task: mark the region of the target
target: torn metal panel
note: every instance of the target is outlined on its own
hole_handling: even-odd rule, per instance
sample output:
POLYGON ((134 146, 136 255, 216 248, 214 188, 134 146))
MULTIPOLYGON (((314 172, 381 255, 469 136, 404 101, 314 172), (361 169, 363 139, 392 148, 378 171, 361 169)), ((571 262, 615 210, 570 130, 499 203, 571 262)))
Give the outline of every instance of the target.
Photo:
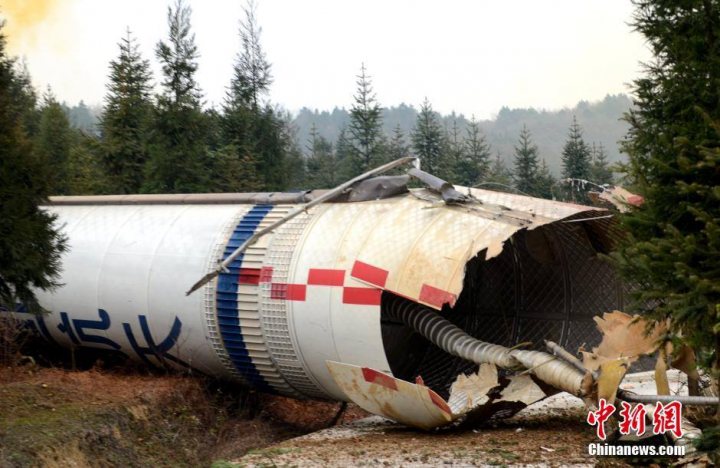
POLYGON ((610 204, 616 208, 621 212, 628 212, 631 206, 638 207, 644 203, 644 199, 641 195, 634 194, 620 186, 613 186, 615 187, 608 188, 597 194, 598 198, 610 204))
POLYGON ((451 206, 443 204, 437 205, 416 197, 417 190, 412 190, 410 195, 385 200, 385 215, 372 225, 362 227, 361 243, 356 255, 357 264, 350 274, 354 279, 440 310, 444 304, 454 305, 461 292, 467 262, 483 251, 485 259, 493 258, 502 252, 507 241, 521 229, 529 230, 582 213, 591 218, 605 213, 595 208, 543 200, 517 195, 457 187, 458 192, 467 193, 478 200, 477 204, 451 206))
MULTIPOLYGON (((404 175, 398 176, 380 176, 365 180, 352 187, 347 195, 347 202, 359 202, 383 199, 403 194, 408 192, 408 188, 409 176, 404 175)), ((336 202, 342 200, 338 199, 336 202)))
POLYGON ((519 402, 528 405, 532 404, 548 396, 545 391, 542 390, 529 375, 524 374, 511 377, 510 380, 510 384, 502 391, 500 401, 515 402, 519 402))
POLYGON ((388 374, 372 369, 331 361, 327 361, 328 370, 337 384, 347 396, 348 399, 367 411, 402 423, 410 426, 428 430, 448 424, 453 421, 453 415, 446 401, 426 386, 412 383, 397 379, 388 374))
POLYGON ((460 204, 469 202, 474 200, 471 197, 460 192, 450 183, 440 178, 416 168, 412 168, 408 172, 409 175, 416 178, 424 183, 434 192, 438 193, 442 198, 445 203, 452 204, 460 204))
POLYGON ((597 380, 597 391, 598 399, 603 399, 610 403, 614 403, 618 390, 619 386, 628 370, 629 366, 629 362, 627 358, 621 358, 613 360, 609 360, 599 365, 599 376, 597 380))
POLYGON ((499 379, 495 366, 491 364, 483 364, 477 373, 467 376, 461 374, 453 384, 448 402, 423 384, 407 382, 377 370, 335 362, 328 361, 327 366, 336 382, 345 393, 348 399, 367 411, 413 427, 428 430, 446 425, 462 419, 487 421, 496 416, 509 417, 529 405, 543 399, 548 396, 528 375, 519 375, 499 379))
POLYGON ((452 385, 448 402, 453 414, 458 415, 464 414, 483 404, 487 403, 490 399, 489 395, 490 391, 499 386, 497 368, 491 364, 482 364, 479 368, 478 372, 467 376, 461 373, 452 385))
POLYGON ((602 335, 602 342, 590 352, 583 352, 583 361, 586 368, 592 371, 598 369, 602 363, 622 357, 629 359, 630 364, 640 356, 654 353, 658 348, 660 341, 667 331, 666 325, 659 323, 654 324, 648 334, 648 322, 638 315, 632 316, 619 311, 607 312, 601 317, 595 317, 595 322, 602 335))

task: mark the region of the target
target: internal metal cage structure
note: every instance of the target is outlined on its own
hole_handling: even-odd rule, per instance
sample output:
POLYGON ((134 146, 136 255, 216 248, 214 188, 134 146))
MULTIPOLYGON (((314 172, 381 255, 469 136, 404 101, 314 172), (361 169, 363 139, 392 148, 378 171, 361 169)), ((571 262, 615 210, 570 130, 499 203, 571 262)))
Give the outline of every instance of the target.
MULTIPOLYGON (((610 262, 604 257, 610 250, 617 234, 609 218, 582 220, 587 216, 580 213, 565 220, 529 230, 519 231, 507 241, 501 254, 486 261, 484 250, 467 263, 462 293, 454 307, 444 306, 440 314, 477 339, 509 347, 523 344, 526 349, 544 349, 544 340, 552 340, 574 353, 581 345, 588 349, 599 343, 601 338, 592 317, 607 311, 622 310, 624 302, 623 286, 610 262)), ((477 365, 446 353, 404 325, 387 319, 387 292, 383 299, 382 325, 383 341, 393 375, 412 382, 419 375, 429 387, 445 398, 449 395, 450 386, 459 374, 476 371, 477 365)))

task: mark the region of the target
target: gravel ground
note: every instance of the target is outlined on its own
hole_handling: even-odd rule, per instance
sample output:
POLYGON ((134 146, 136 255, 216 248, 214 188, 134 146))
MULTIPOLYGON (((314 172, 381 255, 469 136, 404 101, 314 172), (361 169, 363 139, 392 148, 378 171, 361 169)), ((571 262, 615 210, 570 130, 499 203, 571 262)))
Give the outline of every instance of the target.
MULTIPOLYGON (((458 427, 427 432, 411 429, 377 416, 370 417, 289 440, 261 450, 252 451, 234 462, 242 466, 401 466, 424 467, 443 465, 456 466, 629 466, 618 458, 594 458, 587 455, 588 443, 597 442, 594 429, 585 422, 587 412, 582 401, 563 392, 530 406, 511 418, 475 428, 458 427)), ((645 394, 656 393, 651 371, 627 376, 623 385, 626 389, 645 394)), ((670 372, 669 379, 673 390, 683 392, 683 383, 677 374, 670 372)))

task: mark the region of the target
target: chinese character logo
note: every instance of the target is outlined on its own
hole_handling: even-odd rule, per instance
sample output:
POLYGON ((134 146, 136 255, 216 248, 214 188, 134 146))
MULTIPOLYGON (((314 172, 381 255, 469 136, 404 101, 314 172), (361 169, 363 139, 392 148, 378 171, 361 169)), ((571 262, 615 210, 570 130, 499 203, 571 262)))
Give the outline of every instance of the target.
POLYGON ((615 405, 607 403, 606 399, 600 399, 598 409, 595 411, 591 411, 588 413, 587 420, 588 424, 597 426, 596 431, 597 437, 602 440, 606 439, 605 427, 604 424, 616 410, 615 405))
MULTIPOLYGON (((652 427, 654 435, 670 432, 676 437, 681 437, 683 433, 682 428, 682 405, 678 400, 667 403, 657 402, 652 415, 652 427)), ((624 435, 631 434, 643 435, 646 431, 647 411, 644 405, 640 404, 634 406, 622 400, 618 414, 619 422, 619 432, 624 435)), ((616 411, 616 406, 600 398, 597 410, 589 412, 587 418, 588 424, 595 426, 597 437, 602 440, 606 440, 605 424, 616 411)))
POLYGON ((682 419, 681 415, 682 411, 682 404, 678 401, 674 401, 664 405, 660 402, 656 402, 653 418, 653 434, 661 434, 669 431, 677 438, 681 437, 683 433, 681 425, 682 425, 682 419))
POLYGON ((639 404, 634 407, 625 401, 621 401, 621 409, 619 414, 620 418, 620 422, 619 429, 621 434, 626 435, 632 432, 636 434, 641 435, 645 433, 646 425, 646 411, 644 405, 639 404))

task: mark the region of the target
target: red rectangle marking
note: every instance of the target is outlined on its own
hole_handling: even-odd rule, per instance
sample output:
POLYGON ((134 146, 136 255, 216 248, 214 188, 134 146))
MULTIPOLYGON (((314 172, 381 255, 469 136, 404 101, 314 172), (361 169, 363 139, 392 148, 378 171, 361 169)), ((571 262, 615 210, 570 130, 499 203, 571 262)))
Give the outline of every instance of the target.
POLYGON ((261 270, 256 268, 241 268, 238 277, 238 284, 254 285, 258 285, 260 281, 261 270))
POLYGON ((343 295, 342 302, 345 304, 368 305, 381 305, 381 296, 382 290, 374 288, 350 287, 343 287, 343 295))
POLYGON ((308 275, 308 284, 311 285, 334 286, 343 286, 344 282, 345 270, 335 269, 328 269, 310 268, 308 275))
POLYGON ((437 394, 432 390, 428 388, 428 392, 431 400, 435 405, 448 414, 452 414, 451 410, 445 401, 437 394))
POLYGON ((423 284, 419 297, 419 301, 441 308, 446 302, 451 306, 455 305, 456 296, 449 292, 432 286, 427 284, 423 284))
POLYGON ((394 378, 376 370, 369 368, 362 367, 363 376, 366 382, 371 383, 377 384, 384 387, 394 390, 398 390, 397 384, 394 378))
POLYGON ((351 271, 351 276, 360 280, 364 281, 382 288, 384 288, 388 277, 388 271, 356 260, 351 271))
POLYGON ((273 267, 269 266, 263 266, 260 271, 260 277, 259 279, 260 283, 268 283, 272 282, 273 271, 273 267))
POLYGON ((299 284, 271 283, 271 299, 298 301, 306 301, 306 285, 299 284))

